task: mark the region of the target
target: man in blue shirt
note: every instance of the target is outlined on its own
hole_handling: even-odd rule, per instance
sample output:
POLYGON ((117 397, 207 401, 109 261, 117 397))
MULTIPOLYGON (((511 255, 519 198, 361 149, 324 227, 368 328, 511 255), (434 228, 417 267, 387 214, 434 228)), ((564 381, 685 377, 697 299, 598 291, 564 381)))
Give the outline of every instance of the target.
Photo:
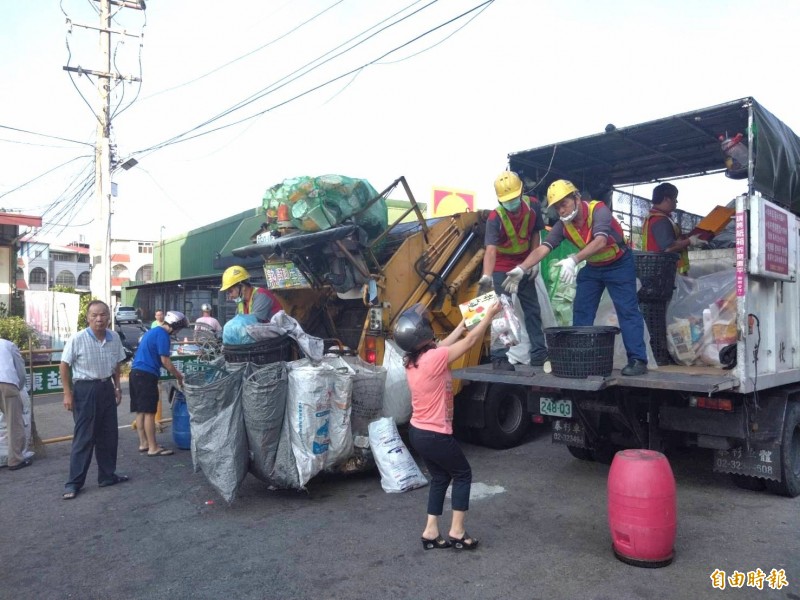
POLYGON ((158 383, 162 367, 174 376, 179 386, 183 385, 183 376, 170 360, 171 347, 170 334, 188 326, 188 321, 183 313, 176 311, 168 311, 163 322, 145 333, 140 342, 132 364, 132 368, 129 378, 129 386, 131 402, 131 412, 136 412, 136 426, 139 437, 139 452, 144 453, 151 457, 173 455, 173 450, 162 448, 156 442, 155 418, 159 399, 158 383))

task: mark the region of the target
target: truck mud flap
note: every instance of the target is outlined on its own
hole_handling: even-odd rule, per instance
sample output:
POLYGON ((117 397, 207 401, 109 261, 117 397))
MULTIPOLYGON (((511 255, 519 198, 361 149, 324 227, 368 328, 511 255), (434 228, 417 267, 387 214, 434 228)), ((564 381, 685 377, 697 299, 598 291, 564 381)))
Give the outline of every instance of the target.
POLYGON ((581 423, 575 420, 552 419, 552 442, 580 448, 588 448, 592 447, 588 443, 585 429, 581 423))
POLYGON ((762 478, 776 481, 780 481, 781 465, 781 459, 780 444, 751 444, 749 449, 741 446, 727 450, 716 450, 714 455, 713 472, 736 474, 762 478))

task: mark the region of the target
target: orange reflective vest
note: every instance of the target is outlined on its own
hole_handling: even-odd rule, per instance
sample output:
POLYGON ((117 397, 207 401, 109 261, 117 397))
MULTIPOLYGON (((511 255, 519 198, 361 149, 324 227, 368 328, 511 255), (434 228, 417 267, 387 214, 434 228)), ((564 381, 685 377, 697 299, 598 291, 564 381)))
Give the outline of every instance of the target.
MULTIPOLYGON (((581 201, 580 209, 584 217, 584 223, 579 231, 572 221, 563 225, 565 236, 580 250, 586 247, 592 239, 593 212, 599 204, 605 206, 601 201, 594 200, 590 202, 581 201)), ((607 236, 607 243, 605 248, 586 259, 588 263, 598 267, 612 263, 624 254, 624 249, 619 246, 612 236, 607 236)), ((612 229, 622 237, 624 235, 620 224, 612 215, 611 220, 612 229)))
MULTIPOLYGON (((658 247, 655 236, 651 235, 651 226, 657 219, 662 218, 668 219, 673 228, 676 240, 681 238, 682 233, 680 228, 669 216, 662 212, 655 209, 651 209, 643 224, 641 241, 643 250, 653 252, 662 252, 665 250, 658 247)), ((677 264, 677 273, 682 274, 687 274, 689 267, 688 250, 685 248, 679 252, 679 258, 677 264)))
POLYGON ((237 311, 241 314, 250 314, 252 310, 252 306, 256 296, 256 294, 265 294, 271 299, 272 303, 269 315, 268 316, 268 320, 282 309, 282 305, 276 296, 266 288, 256 287, 251 295, 249 302, 245 303, 243 302, 239 304, 237 311))
POLYGON ((516 231, 510 218, 508 213, 502 205, 498 206, 496 210, 504 229, 507 239, 505 243, 497 246, 497 252, 504 254, 519 254, 528 252, 531 246, 531 242, 528 230, 531 213, 529 196, 522 196, 521 208, 525 213, 519 231, 516 231))

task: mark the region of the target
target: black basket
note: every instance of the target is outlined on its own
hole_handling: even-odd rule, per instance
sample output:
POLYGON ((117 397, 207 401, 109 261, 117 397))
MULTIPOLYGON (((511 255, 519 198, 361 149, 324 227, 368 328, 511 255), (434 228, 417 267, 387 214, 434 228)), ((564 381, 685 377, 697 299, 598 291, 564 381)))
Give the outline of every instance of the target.
POLYGON ((650 338, 650 346, 657 364, 661 366, 672 364, 668 348, 666 318, 666 310, 668 301, 664 300, 656 301, 640 302, 639 307, 649 332, 650 338))
POLYGON ((613 369, 613 363, 615 336, 620 330, 616 327, 605 326, 601 327, 585 326, 581 327, 560 327, 548 328, 544 330, 548 349, 548 354, 552 367, 552 372, 555 376, 567 378, 585 378, 589 376, 609 376, 613 369))
POLYGON ((222 352, 227 363, 243 363, 247 362, 259 365, 264 365, 282 361, 292 361, 295 357, 295 343, 292 337, 285 335, 279 338, 261 341, 250 344, 232 345, 223 345, 222 352))
POLYGON ((675 285, 676 272, 679 255, 674 253, 640 252, 634 252, 637 276, 641 283, 641 287, 638 292, 639 301, 669 300, 672 296, 675 285))

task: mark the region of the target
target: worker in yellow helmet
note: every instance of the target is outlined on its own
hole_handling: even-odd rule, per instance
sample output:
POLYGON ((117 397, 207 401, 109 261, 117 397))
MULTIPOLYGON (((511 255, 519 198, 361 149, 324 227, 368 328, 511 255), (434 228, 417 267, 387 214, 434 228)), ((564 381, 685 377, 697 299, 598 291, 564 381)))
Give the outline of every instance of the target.
POLYGON ((250 282, 249 272, 243 267, 237 265, 230 267, 223 272, 221 291, 226 291, 228 300, 237 302, 237 314, 254 314, 259 322, 269 322, 272 316, 282 309, 281 303, 275 295, 266 288, 254 287, 250 282))
POLYGON ((647 353, 644 341, 644 321, 639 309, 636 286, 636 271, 633 253, 625 242, 622 227, 604 203, 596 200, 589 202, 583 200, 574 183, 563 179, 552 182, 547 191, 547 204, 557 212, 559 218, 543 243, 533 250, 519 266, 517 272, 512 271, 503 287, 513 289, 529 270, 536 265, 565 239, 571 241, 580 251, 558 262, 561 282, 567 284, 577 283, 573 312, 573 326, 593 326, 603 290, 607 289, 615 307, 629 363, 621 371, 621 375, 636 376, 647 374, 647 353), (578 272, 578 264, 585 260, 587 265, 578 272))
MULTIPOLYGON (((485 247, 482 275, 479 281, 480 289, 484 293, 492 289, 499 294, 503 291, 502 284, 509 272, 519 265, 540 243, 540 232, 545 227, 538 199, 523 194, 523 184, 516 172, 504 171, 495 180, 495 189, 499 205, 489 214, 486 226, 484 243, 485 247)), ((525 324, 531 346, 530 353, 530 364, 540 366, 546 361, 547 353, 541 320, 541 313, 534 281, 538 271, 537 266, 522 280, 514 291, 517 295, 524 315, 525 324)), ((494 368, 500 370, 515 370, 507 359, 507 348, 492 349, 491 357, 494 368)))

